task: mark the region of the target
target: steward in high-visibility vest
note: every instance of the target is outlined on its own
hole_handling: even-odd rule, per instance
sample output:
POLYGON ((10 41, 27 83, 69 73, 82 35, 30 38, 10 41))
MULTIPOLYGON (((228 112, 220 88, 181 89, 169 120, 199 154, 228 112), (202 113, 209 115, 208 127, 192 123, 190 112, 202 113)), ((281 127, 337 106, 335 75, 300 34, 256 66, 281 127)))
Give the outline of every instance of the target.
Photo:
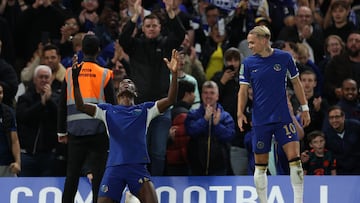
MULTIPOLYGON (((84 168, 86 172, 92 173, 93 177, 91 182, 92 186, 93 202, 97 202, 97 199, 101 181, 105 168, 109 147, 109 143, 105 125, 100 121, 76 110, 73 94, 72 68, 68 68, 66 72, 65 79, 62 85, 62 93, 58 113, 58 141, 62 143, 67 143, 67 164, 66 175, 62 197, 62 202, 74 202, 75 197, 78 186, 80 175, 84 168)), ((82 69, 78 80, 80 88, 83 93, 86 102, 95 103, 100 103, 104 102, 108 103, 115 104, 115 97, 112 79, 112 71, 99 66, 96 62, 96 57, 100 50, 100 40, 92 32, 84 35, 82 42, 82 51, 84 55, 81 65, 82 69)), ((73 59, 74 65, 79 60, 75 54, 73 59)))
MULTIPOLYGON (((105 127, 103 123, 99 120, 91 117, 84 113, 80 112, 76 109, 74 98, 72 80, 72 68, 68 68, 66 73, 65 80, 67 84, 67 102, 67 129, 68 133, 78 136, 86 135, 90 135, 97 134, 105 132, 105 127)), ((84 98, 84 102, 91 103, 105 103, 104 87, 108 84, 111 77, 111 71, 107 69, 101 67, 95 63, 89 62, 84 62, 81 64, 82 68, 80 73, 79 78, 80 89, 84 98)))

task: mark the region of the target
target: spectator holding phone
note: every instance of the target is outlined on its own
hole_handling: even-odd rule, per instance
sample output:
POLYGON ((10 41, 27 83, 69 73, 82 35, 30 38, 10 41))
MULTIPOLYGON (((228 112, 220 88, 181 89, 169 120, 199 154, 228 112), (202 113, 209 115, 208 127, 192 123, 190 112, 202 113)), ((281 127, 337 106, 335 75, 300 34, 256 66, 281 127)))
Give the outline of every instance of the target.
MULTIPOLYGON (((233 119, 237 121, 237 105, 239 86, 239 72, 241 60, 241 56, 238 49, 233 47, 226 50, 224 54, 224 66, 223 70, 216 73, 211 79, 216 82, 219 88, 219 102, 223 107, 225 111, 229 112, 233 119)), ((235 136, 231 143, 230 154, 230 160, 232 171, 234 175, 247 175, 247 151, 244 145, 244 140, 245 132, 240 132, 239 127, 235 124, 235 136)))

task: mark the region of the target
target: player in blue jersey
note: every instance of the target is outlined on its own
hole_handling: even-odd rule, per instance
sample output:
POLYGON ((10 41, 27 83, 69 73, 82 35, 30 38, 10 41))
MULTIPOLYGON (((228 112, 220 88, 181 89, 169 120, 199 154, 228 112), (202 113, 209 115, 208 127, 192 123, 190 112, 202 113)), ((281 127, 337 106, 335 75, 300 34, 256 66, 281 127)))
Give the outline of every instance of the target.
POLYGON ((253 151, 255 155, 255 163, 254 182, 261 203, 267 202, 267 178, 266 173, 269 156, 268 152, 271 150, 271 141, 273 134, 281 147, 282 146, 289 162, 291 183, 293 187, 295 203, 302 203, 303 199, 303 170, 301 165, 299 140, 288 108, 286 91, 287 79, 289 77, 295 93, 302 107, 301 120, 303 127, 307 126, 310 122, 309 110, 303 89, 299 78, 299 74, 294 62, 290 54, 281 50, 271 48, 270 43, 271 34, 268 28, 264 26, 257 26, 250 31, 247 37, 248 45, 253 54, 244 60, 241 66, 240 73, 240 86, 238 100, 238 123, 240 130, 243 130, 243 124, 247 123, 247 119, 243 112, 247 102, 249 85, 251 85, 253 92, 253 103, 252 124, 254 133, 253 146, 253 151))
POLYGON ((146 102, 135 106, 134 99, 137 96, 135 84, 129 79, 125 79, 120 82, 118 96, 117 95, 118 105, 113 105, 105 103, 96 105, 83 102, 77 77, 78 77, 81 67, 77 67, 76 62, 73 66, 73 73, 74 95, 77 109, 104 122, 108 132, 110 146, 106 169, 100 186, 98 202, 105 203, 120 202, 124 188, 128 186, 131 193, 135 195, 142 203, 151 203, 158 202, 154 187, 150 179, 150 175, 147 169, 147 165, 149 162, 146 140, 146 132, 150 121, 171 106, 176 101, 177 87, 177 73, 179 53, 173 49, 171 60, 163 59, 172 73, 172 78, 167 97, 155 102, 146 102))

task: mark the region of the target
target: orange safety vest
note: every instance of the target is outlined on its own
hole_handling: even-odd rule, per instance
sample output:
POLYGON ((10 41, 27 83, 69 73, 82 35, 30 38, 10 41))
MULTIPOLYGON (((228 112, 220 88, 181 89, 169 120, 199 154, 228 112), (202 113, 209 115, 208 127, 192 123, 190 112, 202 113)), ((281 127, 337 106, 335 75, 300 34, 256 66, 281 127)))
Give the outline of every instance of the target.
MULTIPOLYGON (((75 103, 73 86, 72 77, 72 68, 68 68, 66 74, 65 79, 67 83, 67 130, 69 134, 77 136, 91 135, 103 133, 105 132, 105 126, 103 122, 77 110, 75 103)), ((81 71, 78 78, 81 94, 83 98, 84 103, 105 103, 104 87, 106 86, 111 78, 111 71, 107 69, 103 68, 95 63, 89 62, 83 62, 81 71)))

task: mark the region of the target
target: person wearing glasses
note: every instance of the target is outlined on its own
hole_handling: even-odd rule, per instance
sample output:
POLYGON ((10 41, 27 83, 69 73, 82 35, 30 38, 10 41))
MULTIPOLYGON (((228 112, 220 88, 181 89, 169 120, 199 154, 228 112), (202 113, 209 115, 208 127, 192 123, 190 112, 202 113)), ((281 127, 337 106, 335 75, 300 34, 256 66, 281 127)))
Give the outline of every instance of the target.
POLYGON ((344 112, 340 106, 331 106, 328 110, 328 117, 329 125, 326 125, 322 131, 323 131, 326 136, 326 148, 334 153, 332 154, 336 160, 337 164, 336 169, 338 175, 360 175, 360 137, 360 121, 353 119, 347 119, 344 112))

